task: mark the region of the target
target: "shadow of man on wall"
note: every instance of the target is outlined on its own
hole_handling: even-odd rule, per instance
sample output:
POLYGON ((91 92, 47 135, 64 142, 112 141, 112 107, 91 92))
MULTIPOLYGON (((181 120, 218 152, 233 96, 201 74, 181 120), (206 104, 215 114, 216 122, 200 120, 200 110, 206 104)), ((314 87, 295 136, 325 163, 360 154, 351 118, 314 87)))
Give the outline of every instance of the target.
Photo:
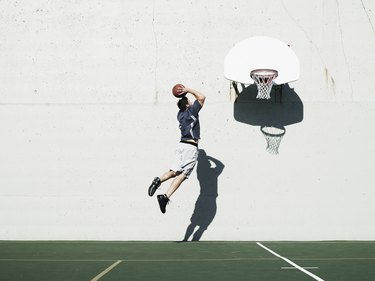
POLYGON ((200 193, 197 199, 193 213, 191 217, 191 222, 186 231, 183 241, 188 241, 189 237, 193 234, 192 241, 199 241, 204 233, 215 217, 217 209, 216 199, 218 195, 218 178, 224 168, 224 164, 218 160, 210 156, 201 148, 199 152, 197 168, 197 175, 200 185, 200 193))
POLYGON ((256 98, 258 90, 255 84, 251 84, 250 86, 243 86, 241 91, 236 87, 237 97, 234 103, 234 117, 236 121, 248 124, 254 126, 260 126, 261 131, 264 133, 263 128, 278 128, 284 131, 286 126, 302 122, 304 114, 303 108, 303 104, 300 98, 293 88, 290 88, 289 84, 284 84, 276 88, 275 86, 272 88, 270 100, 258 99, 256 98), (277 97, 279 96, 280 102, 277 102, 277 97), (282 92, 282 103, 280 95, 282 92))

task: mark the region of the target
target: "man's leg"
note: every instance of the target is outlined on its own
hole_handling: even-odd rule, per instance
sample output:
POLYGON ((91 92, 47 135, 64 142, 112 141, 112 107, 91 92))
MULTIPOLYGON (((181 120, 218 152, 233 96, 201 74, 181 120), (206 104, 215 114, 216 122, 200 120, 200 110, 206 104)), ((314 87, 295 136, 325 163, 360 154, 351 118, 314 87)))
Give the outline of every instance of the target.
POLYGON ((171 178, 172 178, 176 177, 177 173, 173 171, 170 170, 166 172, 159 178, 160 177, 155 177, 150 186, 148 190, 148 192, 149 196, 153 196, 156 190, 160 187, 161 183, 171 178))
POLYGON ((177 173, 174 171, 168 170, 170 171, 165 172, 160 178, 160 181, 163 182, 168 180, 168 179, 176 177, 177 173))
POLYGON ((161 212, 164 213, 166 212, 166 206, 168 203, 170 199, 169 199, 172 195, 179 187, 184 180, 186 179, 186 175, 182 173, 181 173, 172 181, 171 185, 165 194, 161 194, 157 196, 157 198, 160 208, 161 212))
POLYGON ((172 182, 169 188, 165 194, 169 199, 175 191, 179 188, 182 183, 186 178, 186 176, 183 172, 176 177, 175 178, 172 182))

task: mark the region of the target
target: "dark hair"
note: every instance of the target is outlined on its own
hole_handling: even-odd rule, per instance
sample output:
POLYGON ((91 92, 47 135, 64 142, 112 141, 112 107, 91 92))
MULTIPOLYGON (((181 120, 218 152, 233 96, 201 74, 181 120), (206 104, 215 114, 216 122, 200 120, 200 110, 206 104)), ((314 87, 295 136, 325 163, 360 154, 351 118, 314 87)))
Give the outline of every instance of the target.
POLYGON ((179 109, 182 111, 185 111, 187 107, 188 103, 188 101, 187 97, 182 97, 178 102, 177 104, 179 109))

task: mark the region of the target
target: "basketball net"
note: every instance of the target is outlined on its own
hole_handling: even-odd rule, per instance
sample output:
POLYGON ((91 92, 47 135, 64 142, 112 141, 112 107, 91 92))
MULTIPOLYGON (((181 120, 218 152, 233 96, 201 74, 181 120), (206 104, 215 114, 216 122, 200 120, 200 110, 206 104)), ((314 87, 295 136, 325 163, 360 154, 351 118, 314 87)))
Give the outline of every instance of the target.
POLYGON ((276 70, 268 69, 257 69, 252 71, 251 70, 250 77, 255 81, 253 82, 257 85, 258 91, 258 93, 256 98, 261 99, 270 99, 270 95, 272 87, 274 83, 274 79, 278 76, 278 72, 276 70))
POLYGON ((278 149, 282 139, 286 131, 286 130, 283 126, 282 128, 270 127, 263 126, 262 125, 261 130, 266 139, 267 143, 267 145, 266 150, 271 154, 275 155, 279 154, 278 149))

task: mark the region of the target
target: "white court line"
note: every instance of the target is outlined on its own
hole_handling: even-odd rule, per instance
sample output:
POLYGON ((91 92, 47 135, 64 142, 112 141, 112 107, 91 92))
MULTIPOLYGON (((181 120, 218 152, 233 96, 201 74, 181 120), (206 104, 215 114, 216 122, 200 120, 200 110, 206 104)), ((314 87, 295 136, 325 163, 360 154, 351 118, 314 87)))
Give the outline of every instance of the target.
MULTIPOLYGON (((190 262, 199 261, 204 262, 227 261, 244 261, 273 260, 277 260, 277 258, 264 258, 260 257, 254 258, 247 258, 217 258, 195 259, 135 259, 127 259, 126 262, 190 262)), ((21 258, 17 259, 7 258, 0 258, 0 262, 113 262, 118 261, 111 259, 25 259, 21 258)), ((357 258, 352 258, 294 258, 294 260, 303 261, 336 261, 371 260, 375 260, 375 258, 357 258)))
POLYGON ((90 280, 93 281, 97 281, 106 274, 110 271, 120 263, 123 261, 121 260, 119 260, 113 264, 102 272, 96 276, 92 279, 90 280))
MULTIPOLYGON (((295 270, 298 268, 294 267, 281 267, 281 269, 290 270, 295 270)), ((320 267, 303 267, 301 268, 308 269, 317 269, 320 267)))
MULTIPOLYGON (((0 244, 10 244, 14 243, 25 244, 174 244, 179 243, 176 241, 114 241, 109 240, 107 241, 84 241, 62 240, 0 240, 0 244)), ((279 244, 340 244, 374 244, 375 241, 361 241, 357 240, 351 241, 350 240, 344 241, 332 241, 326 240, 328 241, 279 241, 275 243, 279 244)), ((243 244, 252 244, 254 241, 189 241, 189 244, 243 244)), ((269 242, 269 243, 273 243, 275 242, 269 242)))
MULTIPOLYGON (((206 262, 229 261, 252 261, 257 260, 255 261, 262 260, 278 260, 275 258, 211 258, 201 259, 196 259, 127 259, 126 262, 206 262)), ((0 259, 0 262, 112 262, 117 260, 95 259, 0 259)))
POLYGON ((273 251, 261 244, 262 243, 257 242, 256 244, 263 248, 269 252, 277 257, 281 258, 282 259, 294 267, 298 269, 316 280, 320 281, 324 281, 323 279, 317 276, 303 268, 286 258, 280 255, 273 251))

